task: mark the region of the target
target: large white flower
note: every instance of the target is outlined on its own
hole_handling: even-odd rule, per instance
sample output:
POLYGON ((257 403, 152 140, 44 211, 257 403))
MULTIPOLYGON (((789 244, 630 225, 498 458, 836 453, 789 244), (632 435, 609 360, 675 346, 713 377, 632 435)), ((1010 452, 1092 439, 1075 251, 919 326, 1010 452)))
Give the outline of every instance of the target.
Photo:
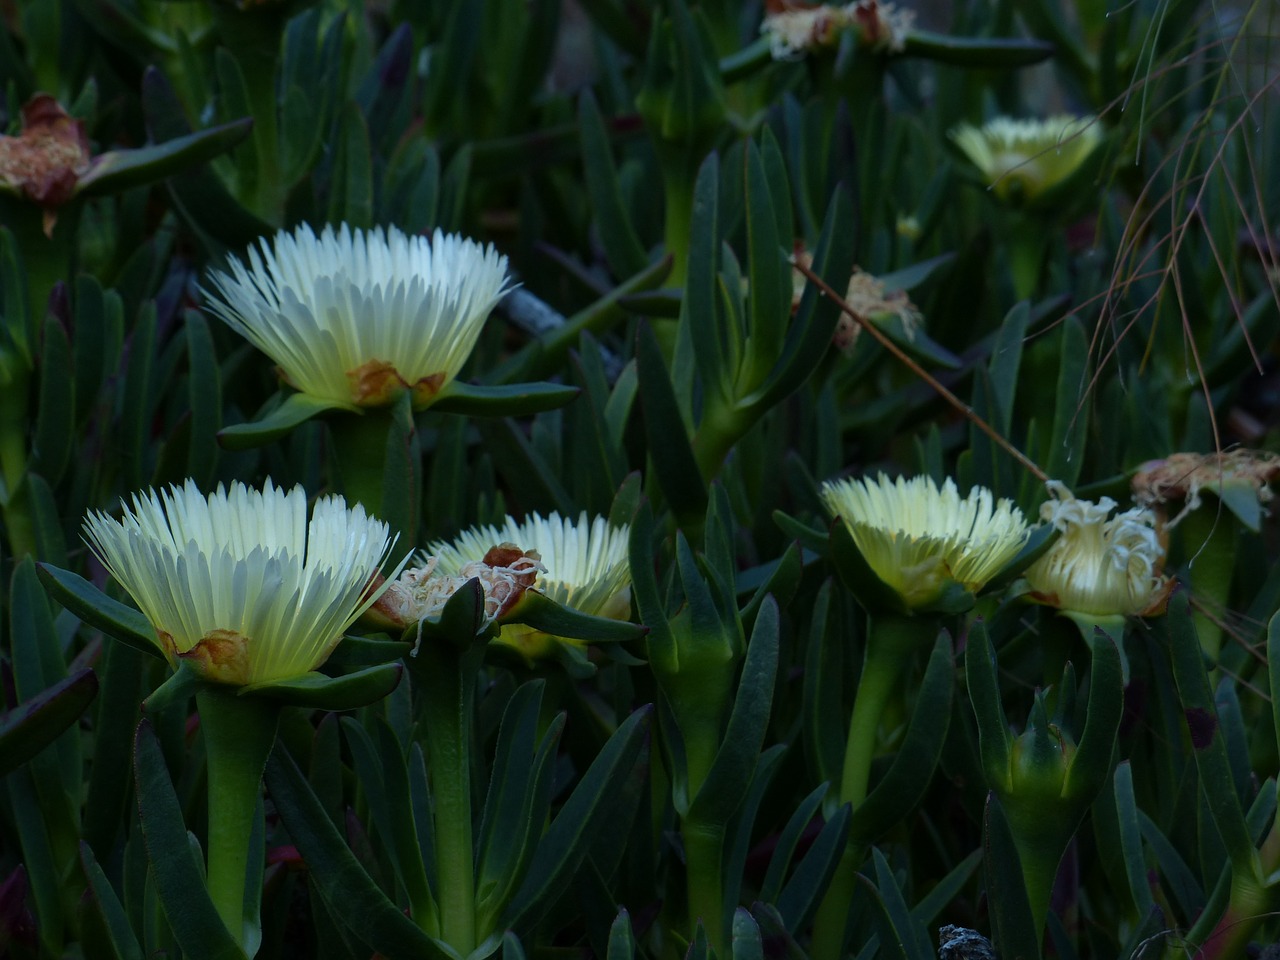
POLYGON ((979 170, 998 198, 1030 200, 1064 180, 1076 171, 1101 141, 1102 133, 1099 121, 1093 116, 1056 115, 1042 120, 1020 120, 1005 116, 995 117, 980 128, 964 123, 951 130, 949 136, 979 170))
POLYGON ((1009 499, 997 499, 985 487, 975 487, 962 499, 953 480, 948 478, 940 490, 930 477, 891 480, 882 474, 876 480, 848 479, 824 483, 821 496, 830 513, 844 521, 860 553, 881 581, 894 590, 908 608, 922 607, 937 599, 949 580, 975 594, 1013 558, 1025 543, 1029 531, 1024 516, 1009 499))
POLYGON ((186 660, 209 679, 230 684, 246 684, 292 678, 311 671, 324 662, 347 628, 379 595, 368 587, 391 548, 387 525, 367 515, 361 505, 349 510, 341 496, 318 499, 308 521, 307 498, 301 485, 286 493, 268 480, 260 493, 238 482, 204 497, 191 479, 184 486, 136 494, 119 520, 100 512, 89 513, 84 525, 87 542, 111 574, 127 591, 156 630, 157 642, 171 662, 186 660))
MULTIPOLYGON (((589 518, 584 510, 575 521, 553 512, 548 518, 533 513, 522 523, 509 516, 501 528, 485 525, 467 529, 451 542, 437 541, 425 550, 435 558, 441 571, 458 572, 502 542, 513 542, 536 554, 545 569, 535 588, 558 603, 590 615, 625 620, 630 613, 630 571, 628 559, 629 528, 611 526, 604 517, 589 518)), ((548 642, 556 639, 523 624, 506 624, 498 639, 521 650, 529 658, 549 652, 548 642)))
POLYGON ((1106 496, 1096 502, 1076 499, 1064 485, 1052 480, 1047 485, 1052 498, 1041 506, 1041 517, 1062 533, 1046 554, 1030 566, 1023 575, 1038 599, 1067 613, 1082 614, 1093 619, 1140 614, 1158 609, 1172 585, 1159 571, 1164 552, 1155 527, 1156 519, 1151 509, 1135 508, 1113 514, 1118 504, 1106 496))
POLYGON ((473 348, 486 317, 506 290, 506 259, 493 248, 437 230, 432 237, 408 236, 394 227, 369 231, 325 227, 318 238, 305 223, 291 234, 283 231, 247 251, 248 265, 232 258, 228 272, 212 271, 210 309, 277 363, 284 379, 301 392, 351 409, 387 404, 404 390, 411 390, 414 408, 425 408, 459 372, 473 348))

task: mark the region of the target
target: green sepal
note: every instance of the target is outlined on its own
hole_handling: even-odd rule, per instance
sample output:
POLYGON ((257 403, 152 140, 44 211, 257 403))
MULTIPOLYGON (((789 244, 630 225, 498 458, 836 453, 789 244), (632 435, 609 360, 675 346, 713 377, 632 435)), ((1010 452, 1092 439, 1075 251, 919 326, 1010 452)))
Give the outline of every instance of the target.
POLYGON ((253 126, 252 118, 244 118, 139 149, 108 152, 93 159, 90 170, 77 182, 76 195, 92 196, 118 192, 137 186, 152 183, 201 164, 229 150, 247 137, 253 126))
POLYGON ((206 890, 202 866, 191 852, 181 809, 170 778, 159 742, 148 720, 139 723, 134 742, 134 770, 142 830, 154 884, 174 938, 186 956, 198 960, 245 960, 245 955, 226 928, 206 890))
POLYGON ((51 597, 85 623, 134 648, 159 659, 165 658, 157 642, 155 632, 150 623, 139 611, 109 597, 79 575, 49 564, 37 563, 37 570, 41 580, 51 597))
POLYGON ((404 669, 399 662, 375 665, 349 674, 333 677, 313 671, 291 679, 262 682, 239 687, 236 693, 240 696, 266 699, 284 706, 294 706, 333 712, 348 710, 378 702, 390 694, 399 683, 404 669))
POLYGON ((148 713, 157 713, 177 703, 186 704, 188 700, 201 690, 206 688, 211 682, 199 675, 187 660, 180 660, 174 672, 168 677, 149 695, 142 701, 142 708, 148 713))
POLYGON ((0 776, 7 774, 37 754, 79 719, 98 692, 98 679, 92 670, 85 668, 63 679, 17 706, 0 717, 0 776))
POLYGON ((347 635, 338 644, 325 662, 328 666, 365 666, 388 663, 399 660, 411 651, 413 643, 397 640, 383 640, 347 635))
POLYGON ((411 657, 411 663, 420 643, 443 642, 462 648, 468 647, 479 638, 497 633, 498 625, 485 619, 484 590, 478 578, 472 578, 456 590, 445 604, 438 618, 434 620, 426 619, 407 627, 403 639, 411 641, 415 644, 411 657))
POLYGON ((720 59, 719 68, 723 84, 730 84, 743 80, 774 62, 771 51, 771 42, 768 37, 762 36, 751 43, 737 51, 720 59))
POLYGON ((545 382, 485 385, 469 384, 454 380, 445 386, 431 403, 431 409, 440 412, 465 415, 494 417, 525 416, 559 408, 575 400, 581 391, 578 387, 545 382))
POLYGON ((337 409, 351 410, 347 405, 301 393, 291 393, 279 404, 255 421, 225 427, 217 433, 219 443, 227 450, 241 450, 265 445, 286 435, 303 423, 324 412, 337 409))
POLYGON ((902 56, 923 58, 951 65, 992 70, 1017 68, 1037 64, 1052 57, 1056 49, 1052 43, 1033 39, 958 37, 912 29, 905 37, 902 56))
POLYGON ((846 523, 838 516, 830 526, 829 541, 832 560, 842 580, 865 610, 873 616, 884 614, 908 615, 910 611, 898 592, 880 579, 867 562, 858 548, 846 523))
POLYGON ((626 621, 590 615, 558 603, 535 588, 526 591, 509 613, 501 618, 501 622, 523 624, 554 636, 599 643, 612 643, 639 640, 648 633, 648 627, 626 621))

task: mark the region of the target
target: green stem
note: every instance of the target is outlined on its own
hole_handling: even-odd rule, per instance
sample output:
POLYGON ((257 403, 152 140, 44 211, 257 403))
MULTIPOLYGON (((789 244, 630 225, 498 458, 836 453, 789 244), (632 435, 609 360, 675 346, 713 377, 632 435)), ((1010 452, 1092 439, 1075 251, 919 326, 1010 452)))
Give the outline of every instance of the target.
POLYGON ((1039 287, 1039 281, 1048 233, 1039 222, 1024 219, 1025 215, 1015 211, 1011 215, 1017 218, 1009 229, 1009 267, 1016 299, 1020 301, 1032 299, 1039 287))
MULTIPOLYGON (((936 632, 933 620, 887 616, 869 621, 866 650, 847 738, 839 801, 856 809, 866 797, 870 770, 881 718, 906 664, 921 637, 936 632)), ((864 845, 852 839, 847 845, 815 918, 813 938, 810 952, 814 960, 837 960, 843 953, 848 911, 856 890, 858 869, 865 854, 864 845)))
POLYGON ((436 882, 443 940, 465 958, 478 944, 476 916, 471 781, 471 742, 473 735, 473 706, 475 685, 484 654, 484 643, 474 643, 461 649, 439 642, 424 642, 412 663, 423 688, 428 767, 434 804, 436 882))
MULTIPOLYGON (((698 165, 697 161, 668 156, 664 165, 664 241, 666 250, 673 257, 673 265, 668 284, 677 288, 683 288, 686 280, 693 218, 693 200, 695 179, 698 165)), ((671 355, 666 352, 664 343, 664 354, 669 360, 671 355)))
POLYGON ((728 932, 723 883, 723 852, 725 831, 723 826, 712 824, 702 824, 686 821, 681 828, 685 851, 689 931, 691 940, 698 921, 702 922, 709 944, 716 957, 728 958, 728 932))
POLYGON ((371 515, 382 517, 385 482, 388 436, 393 424, 391 408, 372 408, 363 413, 336 412, 328 421, 334 448, 334 457, 339 473, 344 494, 349 505, 360 502, 371 515))
POLYGON ((233 688, 201 690, 196 697, 206 748, 208 775, 208 799, 207 886, 212 900, 227 929, 250 957, 256 952, 260 936, 257 905, 245 904, 246 877, 249 869, 262 870, 263 864, 248 864, 249 849, 261 794, 261 777, 275 738, 279 711, 276 706, 260 700, 238 697, 233 688))

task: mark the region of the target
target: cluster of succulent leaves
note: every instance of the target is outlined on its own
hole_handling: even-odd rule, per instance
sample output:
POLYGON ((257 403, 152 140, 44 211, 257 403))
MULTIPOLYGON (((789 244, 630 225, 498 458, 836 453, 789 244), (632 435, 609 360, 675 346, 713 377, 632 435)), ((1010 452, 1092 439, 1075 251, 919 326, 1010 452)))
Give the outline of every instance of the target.
MULTIPOLYGON (((830 346, 839 311, 811 285, 793 312, 790 252, 802 244, 827 282, 842 292, 855 263, 909 293, 927 319, 915 337, 886 323, 888 336, 1055 478, 1084 496, 1127 498, 1128 476, 1142 461, 1179 451, 1274 442, 1275 239, 1276 98, 1264 88, 1265 4, 1229 13, 1197 0, 956 2, 947 22, 918 25, 899 53, 860 47, 856 34, 806 59, 775 63, 759 30, 764 4, 726 0, 457 0, 417 3, 18 0, 0 9, 0 117, 15 136, 21 104, 45 91, 85 123, 95 153, 126 157, 62 207, 49 235, 37 205, 0 191, 0 541, 4 715, 0 722, 0 950, 15 956, 238 956, 201 892, 204 744, 182 691, 139 711, 169 670, 140 652, 150 627, 125 605, 84 624, 42 589, 35 560, 105 582, 79 538, 82 517, 132 491, 193 477, 204 488, 237 479, 343 492, 343 467, 322 419, 264 434, 281 397, 271 365, 203 310, 202 273, 261 237, 302 222, 460 231, 504 250, 521 285, 492 318, 463 378, 486 389, 544 379, 577 389, 566 406, 495 389, 395 419, 383 454, 382 514, 412 544, 530 511, 603 514, 631 524, 634 615, 650 632, 565 664, 476 663, 463 703, 474 731, 476 937, 463 948, 514 960, 556 947, 607 957, 802 957, 844 850, 863 853, 843 940, 824 956, 931 958, 939 923, 979 929, 1005 958, 1181 955, 1227 917, 1264 942, 1279 931, 1273 885, 1277 752, 1264 624, 1280 603, 1273 549, 1210 505, 1175 531, 1166 568, 1185 584, 1166 617, 1129 627, 1127 689, 1104 644, 1091 651, 1053 612, 985 597, 977 610, 931 620, 929 643, 903 648, 902 682, 886 706, 869 795, 854 809, 835 802, 868 620, 837 571, 816 484, 843 473, 906 472, 987 485, 1034 516, 1044 488, 869 336, 844 353, 830 346), (1000 206, 946 136, 958 121, 1049 112, 1050 104, 1103 117, 1098 162, 1050 209, 1000 206), (1024 875, 1057 876, 1046 920, 1029 900, 1024 875), (1049 865, 1024 838, 1048 819, 1049 865)), ((298 701, 285 712, 265 783, 266 834, 254 837, 262 957, 455 956, 437 910, 423 725, 433 719, 429 670, 411 662, 413 676, 374 704, 336 715, 298 701)), ((324 668, 336 678, 404 651, 353 637, 324 668)))

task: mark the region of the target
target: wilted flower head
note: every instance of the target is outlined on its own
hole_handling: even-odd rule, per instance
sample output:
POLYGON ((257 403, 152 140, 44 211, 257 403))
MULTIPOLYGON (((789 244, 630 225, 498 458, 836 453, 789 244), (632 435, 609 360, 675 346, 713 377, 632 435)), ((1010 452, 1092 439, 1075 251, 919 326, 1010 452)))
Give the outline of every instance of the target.
POLYGON ((283 231, 247 251, 248 266, 232 258, 228 272, 213 271, 208 279, 215 294, 209 309, 278 363, 282 377, 299 391, 350 409, 386 405, 407 389, 417 410, 429 406, 441 389, 458 374, 471 352, 486 317, 506 289, 506 259, 493 248, 437 230, 431 238, 406 235, 394 227, 367 230, 325 227, 318 238, 305 223, 291 234, 283 231))
POLYGON ((543 568, 537 551, 522 549, 509 541, 493 545, 479 558, 455 565, 441 562, 439 557, 424 554, 419 557, 422 565, 404 570, 398 580, 390 583, 374 607, 373 614, 380 623, 404 629, 417 624, 421 641, 421 627, 424 622, 438 621, 447 603, 460 588, 473 579, 479 580, 484 596, 483 629, 506 614, 532 585, 543 568))
MULTIPOLYGON (((904 290, 889 291, 882 280, 855 266, 845 294, 845 300, 856 313, 872 322, 892 316, 899 318, 906 337, 913 340, 923 315, 904 290)), ((846 352, 852 349, 861 331, 860 325, 846 313, 842 311, 832 338, 833 345, 846 352)), ((808 279, 800 270, 792 268, 793 289, 792 310, 797 310, 808 279)), ((811 268, 813 257, 807 250, 797 249, 793 256, 793 262, 811 268)))
POLYGON ((0 135, 0 190, 17 194, 40 205, 45 211, 44 233, 50 236, 56 217, 56 208, 71 199, 81 177, 90 170, 90 149, 83 123, 71 117, 53 96, 39 93, 22 107, 22 133, 16 137, 0 135))
POLYGON ((367 589, 390 549, 387 525, 367 515, 360 505, 348 510, 342 496, 318 499, 307 520, 307 496, 300 485, 286 493, 268 480, 260 493, 235 482, 228 493, 221 485, 206 498, 189 479, 184 486, 135 495, 119 521, 101 512, 88 514, 84 525, 87 543, 116 580, 124 587, 156 630, 157 643, 171 662, 186 661, 209 680, 239 685, 297 677, 322 665, 349 625, 378 597, 367 589))
POLYGON ((769 37, 771 54, 775 60, 796 59, 815 49, 837 46, 842 31, 856 26, 862 46, 878 51, 897 52, 903 51, 906 35, 914 21, 914 11, 898 9, 893 3, 879 0, 861 0, 841 6, 826 4, 810 5, 785 0, 770 5, 771 10, 762 21, 761 33, 769 37))
POLYGON ((1075 499, 1065 485, 1051 480, 1047 485, 1052 498, 1041 505, 1040 516, 1062 533, 1058 540, 1024 574, 1036 598, 1063 611, 1097 617, 1137 615, 1156 611, 1167 597, 1172 583, 1158 572, 1163 556, 1152 510, 1135 508, 1113 514, 1118 504, 1106 496, 1095 502, 1075 499))
MULTIPOLYGON (((555 513, 546 518, 534 513, 521 523, 509 516, 502 527, 478 526, 463 532, 450 543, 436 541, 427 548, 445 571, 459 570, 476 556, 481 556, 496 543, 510 541, 523 544, 536 553, 545 568, 536 589, 558 603, 590 615, 625 620, 630 612, 630 572, 628 558, 628 527, 611 527, 604 517, 589 518, 584 510, 575 521, 555 513)), ((556 639, 523 624, 505 624, 498 640, 513 646, 530 658, 547 652, 547 641, 556 639)))
POLYGON ((767 14, 761 25, 761 33, 769 37, 772 57, 776 60, 798 59, 810 50, 826 46, 834 46, 838 41, 840 32, 850 24, 842 7, 823 4, 811 7, 786 5, 780 10, 767 14))
POLYGON ((940 490, 930 477, 891 480, 882 474, 876 480, 850 479, 824 483, 821 496, 830 513, 845 522, 859 551, 876 575, 899 595, 908 608, 924 606, 937 599, 949 581, 956 581, 972 594, 977 592, 1020 551, 1029 531, 1023 514, 1007 498, 996 499, 990 490, 976 486, 962 499, 953 480, 948 478, 940 490))
POLYGON ((1057 115, 1043 120, 1019 120, 1004 116, 996 117, 979 128, 965 123, 951 130, 949 136, 979 170, 1000 199, 1030 200, 1064 180, 1077 170, 1101 140, 1101 129, 1096 117, 1086 116, 1057 115))
POLYGON ((1238 448, 1227 452, 1206 454, 1180 452, 1162 460, 1149 461, 1141 466, 1133 478, 1134 499, 1142 505, 1156 507, 1175 500, 1184 501, 1183 509, 1166 525, 1173 526, 1187 514, 1201 505, 1201 490, 1208 489, 1217 494, 1254 530, 1258 529, 1258 521, 1265 512, 1265 505, 1274 498, 1269 483, 1280 475, 1280 456, 1269 452, 1238 448))

